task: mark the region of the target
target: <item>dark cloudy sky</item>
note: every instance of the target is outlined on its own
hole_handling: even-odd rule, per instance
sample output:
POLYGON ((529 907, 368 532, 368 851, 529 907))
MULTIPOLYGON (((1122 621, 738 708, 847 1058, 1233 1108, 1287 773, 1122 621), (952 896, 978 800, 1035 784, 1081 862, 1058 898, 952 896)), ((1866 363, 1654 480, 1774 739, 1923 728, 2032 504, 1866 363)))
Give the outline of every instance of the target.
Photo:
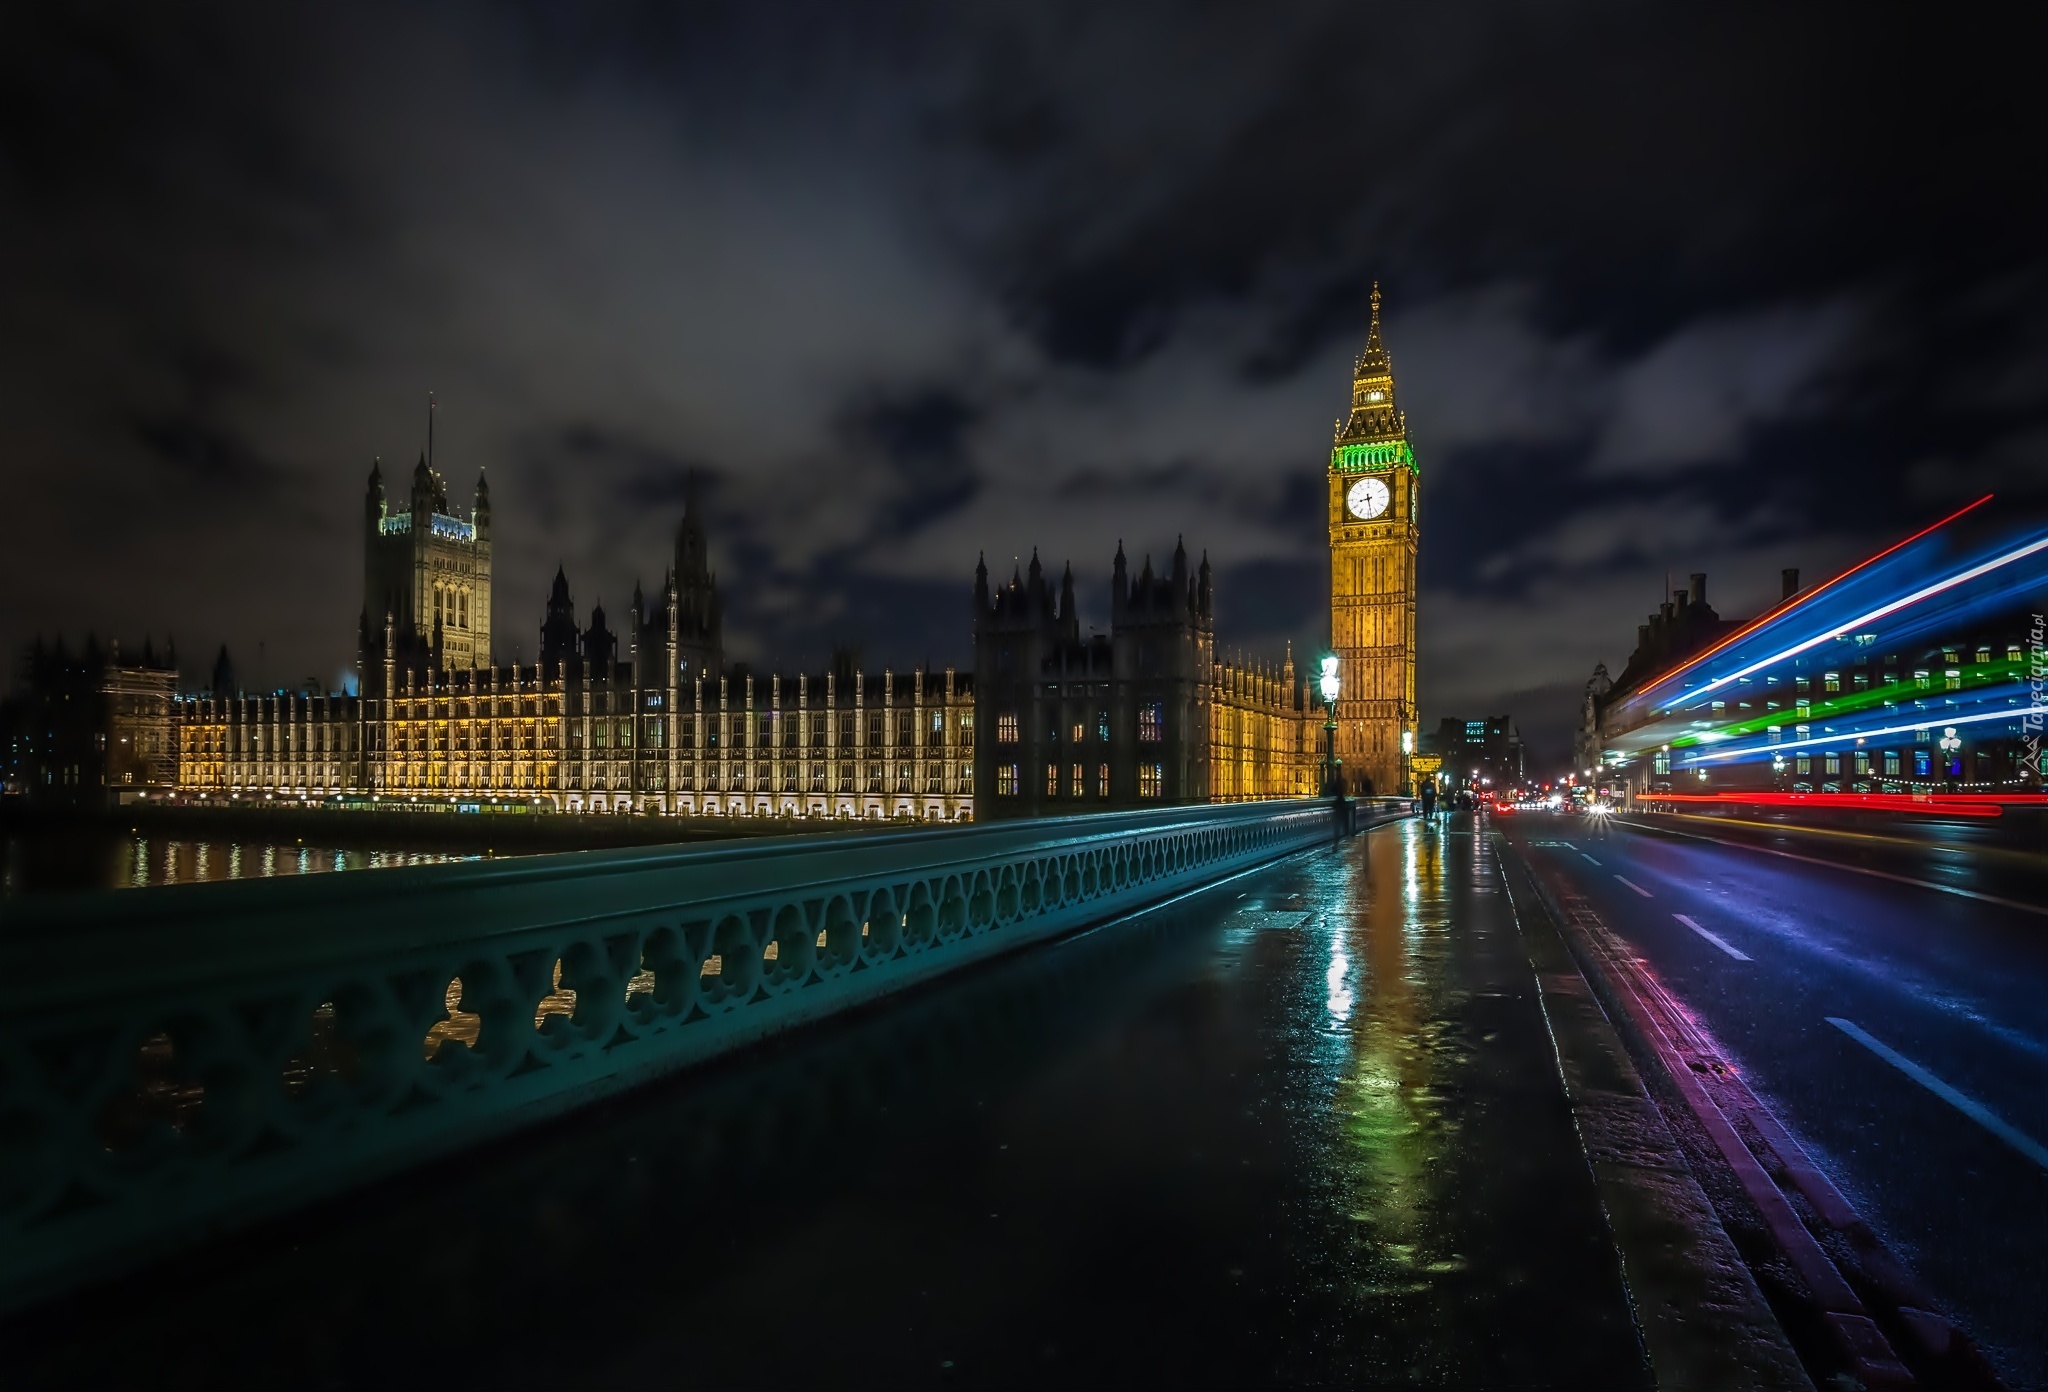
POLYGON ((806 663, 851 640, 876 664, 969 660, 966 589, 977 552, 1070 557, 1096 610, 1115 543, 1163 555, 1179 532, 1218 560, 1222 644, 1315 643, 1326 624, 1321 474, 1373 277, 1387 292, 1387 337, 1424 474, 1423 714, 1514 711, 1544 752, 1560 754, 1575 695, 1596 659, 1618 668, 1668 572, 1706 571, 1724 614, 1761 605, 1786 564, 1816 574, 1986 488, 2029 508, 2048 490, 2048 275, 2037 73, 2027 39, 1935 9, 1605 5, 1025 4, 9 7, 0 24, 0 461, 8 503, 0 642, 52 631, 173 634, 193 670, 225 639, 252 681, 336 680, 350 661, 361 587, 360 496, 372 456, 408 465, 423 443, 426 391, 440 395, 439 459, 459 495, 489 466, 496 512, 498 658, 531 657, 546 581, 563 561, 582 607, 659 578, 687 469, 706 475, 735 656, 806 663))

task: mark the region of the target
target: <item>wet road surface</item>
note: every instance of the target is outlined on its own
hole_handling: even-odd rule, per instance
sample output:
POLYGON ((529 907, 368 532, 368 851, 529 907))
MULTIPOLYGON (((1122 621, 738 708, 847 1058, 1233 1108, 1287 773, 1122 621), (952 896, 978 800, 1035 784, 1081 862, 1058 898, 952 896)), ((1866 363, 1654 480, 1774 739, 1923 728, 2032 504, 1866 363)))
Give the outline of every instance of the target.
MULTIPOLYGON (((2017 1387, 2048 1387, 2048 915, 1905 882, 2027 893, 2025 866, 1999 866, 1995 882, 1939 845, 1885 848, 1884 878, 1764 853, 1752 847, 1657 834, 1622 821, 1540 815, 1499 821, 1532 860, 1568 876, 1606 922, 1711 1031, 1762 1096, 1895 1252, 1905 1258, 2017 1387)), ((1841 854, 1802 843, 1802 855, 1841 854)))
POLYGON ((12 1385, 412 1384, 453 1377, 474 1385, 1358 1385, 1632 1387, 1648 1381, 1586 1162, 1577 1144, 1528 966, 1495 864, 1466 826, 1430 831, 1409 822, 1386 828, 608 1103, 36 1312, 8 1327, 12 1385))

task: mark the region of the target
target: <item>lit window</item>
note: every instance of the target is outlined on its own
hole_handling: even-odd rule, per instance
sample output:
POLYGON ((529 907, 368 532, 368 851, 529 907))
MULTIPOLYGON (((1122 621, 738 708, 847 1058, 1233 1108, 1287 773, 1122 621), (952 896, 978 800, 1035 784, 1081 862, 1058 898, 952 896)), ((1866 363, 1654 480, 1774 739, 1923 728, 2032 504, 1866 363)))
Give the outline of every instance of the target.
POLYGON ((1163 783, 1163 766, 1157 762, 1139 765, 1139 796, 1146 798, 1156 798, 1161 796, 1163 783))
POLYGON ((1823 683, 1824 691, 1828 693, 1835 693, 1840 691, 1840 672, 1830 671, 1824 674, 1823 683))
POLYGON ((1072 797, 1084 797, 1086 788, 1085 769, 1081 763, 1072 764, 1069 792, 1072 797))
POLYGON ((998 713, 998 743, 1013 744, 1018 741, 1018 717, 1014 711, 998 713))
POLYGON ((1076 721, 1071 727, 1071 743, 1080 744, 1085 738, 1085 724, 1076 721))
POLYGON ((1048 797, 1057 796, 1058 792, 1058 768, 1056 764, 1049 763, 1045 766, 1046 784, 1045 792, 1048 797))
POLYGON ((1895 750, 1886 750, 1883 756, 1884 774, 1891 777, 1898 777, 1901 772, 1901 761, 1899 752, 1895 750))
POLYGON ((1979 647, 1976 652, 1975 662, 1981 665, 1989 664, 1992 659, 1991 650, 1987 647, 1979 647))
POLYGON ((1959 690, 1961 686, 1961 675, 1960 670, 1951 668, 1944 671, 1945 690, 1959 690))
POLYGON ((1913 674, 1914 684, 1917 689, 1924 690, 1931 689, 1931 680, 1930 673, 1924 669, 1916 669, 1913 674))
POLYGON ((1809 757, 1804 755, 1797 757, 1795 763, 1795 772, 1802 776, 1811 774, 1811 761, 1809 757))
POLYGON ((1110 791, 1110 769, 1108 763, 1103 763, 1098 766, 1097 781, 1097 798, 1108 798, 1110 791))
POLYGON ((1839 754, 1830 752, 1826 755, 1824 761, 1824 773, 1831 775, 1839 775, 1841 771, 1839 754))
POLYGON ((997 766, 997 794, 1004 796, 1016 796, 1019 790, 1018 765, 1011 763, 997 766))
POLYGON ((2017 663, 2021 661, 2021 649, 2016 643, 2006 647, 2006 662, 2017 663))
POLYGON ((1159 702, 1149 702, 1140 707, 1138 714, 1138 737, 1141 742, 1160 742, 1163 738, 1163 705, 1159 702))

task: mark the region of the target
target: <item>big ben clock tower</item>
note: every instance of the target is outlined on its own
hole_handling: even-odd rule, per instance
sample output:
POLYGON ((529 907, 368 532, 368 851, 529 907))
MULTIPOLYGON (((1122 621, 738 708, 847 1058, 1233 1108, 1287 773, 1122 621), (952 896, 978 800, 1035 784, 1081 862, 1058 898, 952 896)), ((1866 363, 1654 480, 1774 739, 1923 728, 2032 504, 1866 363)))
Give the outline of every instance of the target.
POLYGON ((1389 795, 1405 792, 1407 760, 1418 727, 1415 674, 1419 473, 1396 400, 1390 360, 1381 340, 1379 289, 1374 284, 1367 343, 1356 361, 1350 414, 1337 424, 1329 465, 1328 506, 1331 565, 1331 637, 1342 681, 1337 707, 1337 753, 1348 793, 1389 795))

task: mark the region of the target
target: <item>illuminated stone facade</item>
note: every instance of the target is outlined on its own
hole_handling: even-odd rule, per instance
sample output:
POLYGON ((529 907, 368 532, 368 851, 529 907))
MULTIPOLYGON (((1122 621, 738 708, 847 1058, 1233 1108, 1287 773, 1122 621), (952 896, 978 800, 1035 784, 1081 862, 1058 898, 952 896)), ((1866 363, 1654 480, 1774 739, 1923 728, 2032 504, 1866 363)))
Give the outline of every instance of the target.
POLYGON ((636 591, 624 624, 629 646, 623 655, 600 607, 579 627, 566 576, 559 571, 544 611, 536 665, 489 664, 489 495, 482 482, 468 523, 447 514, 445 487, 423 458, 415 473, 410 512, 391 514, 374 469, 366 514, 365 611, 382 604, 390 622, 365 620, 359 695, 234 695, 228 689, 176 701, 177 788, 187 796, 439 807, 513 803, 569 812, 971 821, 974 807, 972 681, 955 672, 861 673, 850 662, 830 673, 758 676, 723 661, 721 607, 695 492, 687 502, 661 593, 651 602, 636 591))
POLYGON ((996 819, 1184 803, 1315 795, 1322 714, 1295 680, 1291 660, 1277 673, 1217 661, 1213 645, 1213 578, 1206 557, 1191 576, 1185 548, 1177 547, 1167 574, 1155 574, 1149 556, 1134 579, 1120 546, 1113 563, 1110 634, 1081 635, 1070 567, 1054 594, 1035 552, 1028 570, 991 589, 985 565, 977 567, 975 688, 983 739, 976 772, 984 818, 996 819))
POLYGON ((414 471, 406 506, 395 511, 387 498, 380 465, 372 465, 365 502, 364 602, 360 621, 361 649, 366 662, 390 645, 409 669, 485 667, 491 664, 491 550, 489 486, 480 470, 471 513, 464 519, 451 510, 445 481, 423 453, 414 471))
POLYGON ((1396 400, 1390 358, 1381 340, 1378 287, 1374 287, 1367 344, 1355 363, 1352 410, 1337 426, 1328 469, 1328 501, 1332 648, 1340 659, 1337 747, 1348 792, 1387 794, 1406 792, 1406 758, 1417 731, 1416 680, 1416 604, 1419 525, 1419 473, 1396 400))
POLYGON ((1297 678, 1290 652, 1280 667, 1234 662, 1216 662, 1211 680, 1210 747, 1209 768, 1210 800, 1221 802, 1318 795, 1322 782, 1323 707, 1297 678))

